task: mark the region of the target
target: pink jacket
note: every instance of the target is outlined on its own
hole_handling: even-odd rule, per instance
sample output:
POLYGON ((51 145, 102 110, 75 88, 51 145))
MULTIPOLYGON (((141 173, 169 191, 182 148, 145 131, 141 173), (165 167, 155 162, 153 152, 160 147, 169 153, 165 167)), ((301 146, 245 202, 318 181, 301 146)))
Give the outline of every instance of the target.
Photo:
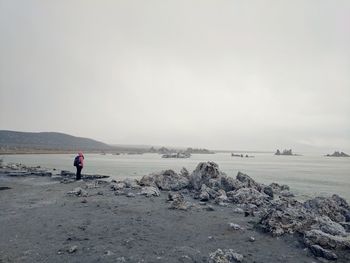
POLYGON ((83 167, 84 165, 84 157, 82 152, 79 152, 79 166, 83 167))

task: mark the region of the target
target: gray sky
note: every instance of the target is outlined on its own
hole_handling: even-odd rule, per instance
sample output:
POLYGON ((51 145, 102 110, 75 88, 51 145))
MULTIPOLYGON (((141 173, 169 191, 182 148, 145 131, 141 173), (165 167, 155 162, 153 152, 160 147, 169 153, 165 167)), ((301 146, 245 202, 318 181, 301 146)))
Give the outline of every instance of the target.
POLYGON ((273 150, 277 148, 292 148, 296 151, 317 151, 350 150, 350 0, 238 1, 188 1, 129 1, 34 1, 0 0, 0 128, 27 131, 58 131, 118 144, 142 144, 205 147, 215 149, 273 150))

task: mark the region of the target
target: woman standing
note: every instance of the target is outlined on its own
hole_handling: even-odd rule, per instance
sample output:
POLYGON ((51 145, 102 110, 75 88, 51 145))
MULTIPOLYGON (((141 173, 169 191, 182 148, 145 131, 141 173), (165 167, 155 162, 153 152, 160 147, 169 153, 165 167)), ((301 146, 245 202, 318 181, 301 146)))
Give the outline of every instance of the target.
POLYGON ((81 151, 77 154, 79 155, 75 157, 74 162, 74 167, 75 165, 77 170, 76 173, 76 180, 80 180, 81 178, 81 172, 83 168, 84 164, 84 157, 82 152, 81 151))

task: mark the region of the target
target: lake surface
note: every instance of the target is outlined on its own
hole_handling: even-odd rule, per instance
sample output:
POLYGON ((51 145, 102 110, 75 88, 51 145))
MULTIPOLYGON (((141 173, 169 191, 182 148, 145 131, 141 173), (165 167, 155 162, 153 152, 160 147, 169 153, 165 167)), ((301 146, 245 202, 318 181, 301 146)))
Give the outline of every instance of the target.
MULTIPOLYGON (((228 153, 218 153, 214 154, 193 154, 191 158, 187 159, 163 159, 159 154, 127 155, 115 155, 85 154, 85 165, 83 173, 92 174, 100 174, 109 175, 116 179, 120 179, 128 177, 140 178, 144 175, 154 172, 166 169, 172 169, 178 172, 183 167, 187 168, 190 172, 196 167, 199 162, 208 161, 213 161, 219 164, 220 169, 230 176, 235 177, 238 171, 244 172, 260 183, 269 184, 273 182, 290 185, 292 191, 302 199, 312 196, 318 195, 327 196, 336 193, 350 201, 350 158, 336 158, 313 155, 295 156, 275 156, 270 153, 258 153, 254 154, 254 158, 247 158, 233 157, 228 153)), ((6 163, 11 162, 21 163, 32 166, 39 165, 46 168, 75 171, 75 167, 73 167, 74 154, 37 154, 35 155, 8 155, 0 156, 6 163)))

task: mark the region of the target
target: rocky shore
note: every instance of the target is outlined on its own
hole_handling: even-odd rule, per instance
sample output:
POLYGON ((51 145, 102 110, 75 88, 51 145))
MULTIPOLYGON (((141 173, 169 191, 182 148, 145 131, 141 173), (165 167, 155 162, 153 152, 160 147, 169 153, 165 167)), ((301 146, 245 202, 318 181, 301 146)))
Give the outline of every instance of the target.
POLYGON ((318 197, 302 202, 295 199, 288 186, 275 183, 268 185, 260 184, 247 175, 239 172, 235 178, 229 177, 221 171, 215 162, 200 163, 192 173, 183 168, 179 173, 171 170, 167 170, 147 175, 138 180, 131 179, 106 181, 107 177, 97 175, 85 176, 83 181, 74 181, 74 174, 64 171, 53 173, 39 167, 27 167, 14 164, 5 166, 0 169, 0 208, 2 212, 0 216, 0 262, 176 262, 326 262, 330 261, 350 262, 350 208, 347 201, 335 194, 329 197, 318 197))

